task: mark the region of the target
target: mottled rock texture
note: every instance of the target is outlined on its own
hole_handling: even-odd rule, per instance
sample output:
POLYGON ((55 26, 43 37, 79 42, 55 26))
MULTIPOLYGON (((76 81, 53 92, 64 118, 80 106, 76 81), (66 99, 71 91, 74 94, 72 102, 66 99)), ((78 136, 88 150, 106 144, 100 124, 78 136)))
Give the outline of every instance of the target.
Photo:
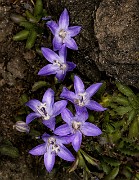
POLYGON ((108 75, 112 76, 121 81, 129 85, 132 85, 139 88, 139 0, 103 0, 100 4, 99 8, 97 9, 95 23, 95 32, 98 42, 100 51, 98 59, 95 59, 100 70, 106 71, 108 75))

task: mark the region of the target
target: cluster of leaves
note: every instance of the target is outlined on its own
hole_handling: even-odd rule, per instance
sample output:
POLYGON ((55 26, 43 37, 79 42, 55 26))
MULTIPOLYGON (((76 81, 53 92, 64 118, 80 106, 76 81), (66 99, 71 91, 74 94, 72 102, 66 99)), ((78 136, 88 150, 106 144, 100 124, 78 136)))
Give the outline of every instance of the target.
POLYGON ((43 9, 43 5, 42 0, 36 0, 36 3, 34 7, 33 13, 32 13, 28 10, 25 11, 25 13, 26 17, 17 14, 13 14, 12 13, 11 18, 15 23, 19 24, 19 26, 24 27, 24 30, 22 30, 12 37, 14 41, 19 41, 26 40, 26 47, 27 49, 31 49, 34 45, 36 41, 37 37, 38 36, 44 32, 44 27, 43 29, 44 24, 42 20, 42 18, 47 16, 47 13, 45 9, 43 9))

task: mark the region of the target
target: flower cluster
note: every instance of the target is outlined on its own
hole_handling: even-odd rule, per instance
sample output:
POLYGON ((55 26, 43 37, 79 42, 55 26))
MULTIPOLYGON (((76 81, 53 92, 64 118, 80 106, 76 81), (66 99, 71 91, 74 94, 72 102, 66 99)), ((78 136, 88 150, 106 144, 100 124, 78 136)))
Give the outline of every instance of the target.
MULTIPOLYGON (((89 115, 87 109, 98 111, 103 111, 107 108, 103 108, 100 104, 90 98, 98 91, 102 83, 97 83, 92 85, 85 90, 84 84, 80 78, 75 75, 74 78, 74 88, 75 92, 73 92, 64 87, 60 96, 60 98, 65 99, 55 102, 54 101, 54 92, 51 88, 47 89, 44 94, 41 103, 39 100, 33 99, 27 102, 26 105, 31 108, 34 112, 30 113, 26 118, 26 125, 27 125, 37 118, 41 119, 42 123, 49 128, 50 128, 53 133, 52 135, 44 134, 42 136, 44 143, 36 147, 29 151, 30 154, 35 155, 44 155, 44 163, 47 170, 49 172, 51 171, 54 165, 56 155, 63 159, 67 161, 74 161, 75 158, 72 154, 64 145, 71 143, 76 153, 80 148, 82 141, 82 136, 99 136, 102 132, 97 126, 87 121, 89 115), (55 128, 56 124, 56 116, 60 114, 65 124, 55 128), (75 115, 66 107, 68 102, 69 100, 74 106, 76 111, 75 115)), ((74 63, 66 61, 67 53, 67 48, 71 49, 76 50, 78 49, 77 45, 73 38, 75 36, 80 32, 81 28, 80 26, 73 26, 69 27, 69 16, 66 8, 61 15, 58 23, 52 20, 47 22, 47 26, 49 27, 52 32, 54 36, 53 43, 53 50, 43 47, 41 48, 43 56, 51 63, 41 69, 38 74, 44 76, 52 74, 56 74, 56 78, 60 81, 64 79, 67 71, 72 71, 76 66, 74 63), (59 51, 58 54, 53 51, 59 51)))

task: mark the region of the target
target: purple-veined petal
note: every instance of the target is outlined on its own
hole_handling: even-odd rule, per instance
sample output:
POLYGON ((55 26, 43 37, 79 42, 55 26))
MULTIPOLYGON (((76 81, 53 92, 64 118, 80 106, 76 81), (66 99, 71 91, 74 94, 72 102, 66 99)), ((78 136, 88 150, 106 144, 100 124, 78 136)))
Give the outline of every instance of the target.
POLYGON ((54 60, 59 60, 60 59, 58 55, 53 51, 51 49, 42 47, 41 50, 43 55, 49 62, 53 63, 54 60))
POLYGON ((81 26, 72 26, 68 28, 68 32, 71 37, 73 37, 77 35, 80 31, 81 30, 81 26))
POLYGON ((26 124, 28 124, 34 120, 36 118, 41 117, 41 115, 37 113, 32 113, 28 114, 28 116, 26 118, 26 124))
POLYGON ((55 118, 51 118, 48 120, 43 120, 42 123, 46 126, 52 130, 56 129, 55 128, 55 118))
POLYGON ((39 145, 34 148, 28 152, 31 154, 34 155, 41 155, 45 154, 46 150, 46 143, 39 145))
POLYGON ((38 72, 38 75, 45 76, 53 74, 57 74, 55 73, 59 70, 59 66, 51 64, 49 64, 45 66, 38 72))
POLYGON ((67 102, 66 100, 60 100, 62 101, 58 101, 54 103, 53 110, 53 115, 56 116, 58 115, 66 108, 67 102))
POLYGON ((84 93, 85 89, 84 91, 84 84, 81 79, 77 76, 75 74, 74 79, 74 86, 75 92, 76 94, 80 93, 84 93))
POLYGON ((88 97, 92 97, 98 90, 102 84, 103 83, 97 83, 92 85, 86 89, 86 93, 90 96, 88 97))
POLYGON ((66 61, 67 55, 67 49, 65 45, 64 43, 59 51, 60 62, 63 63, 67 62, 66 61))
POLYGON ((56 32, 56 31, 58 28, 58 24, 54 21, 49 21, 46 23, 49 28, 51 31, 54 36, 56 32))
POLYGON ((66 122, 66 123, 70 125, 73 117, 74 117, 70 110, 66 108, 61 112, 62 119, 66 122))
POLYGON ((64 124, 60 126, 55 129, 54 133, 57 135, 61 136, 65 136, 71 133, 71 132, 70 128, 68 124, 64 124))
POLYGON ((72 140, 72 145, 75 151, 77 152, 80 148, 82 140, 82 133, 80 131, 76 131, 76 133, 75 133, 73 141, 72 140))
POLYGON ((63 81, 66 75, 66 70, 64 73, 63 70, 59 70, 58 72, 57 70, 56 77, 59 81, 63 81))
POLYGON ((47 170, 49 172, 52 170, 55 163, 55 153, 51 153, 51 152, 49 149, 44 155, 44 163, 47 170))
POLYGON ((40 137, 47 143, 47 141, 50 136, 49 134, 45 133, 40 137))
POLYGON ((68 144, 72 142, 73 136, 74 135, 69 135, 65 136, 55 136, 56 138, 57 143, 61 145, 64 144, 68 144))
POLYGON ((63 42, 62 43, 62 38, 58 37, 60 36, 55 36, 53 39, 53 47, 54 51, 60 50, 62 46, 63 42))
POLYGON ((84 122, 88 119, 88 113, 86 108, 85 107, 79 108, 76 107, 76 116, 79 121, 84 122))
POLYGON ((77 65, 72 62, 66 61, 68 62, 66 62, 68 66, 67 71, 72 71, 76 66, 77 65))
POLYGON ((65 8, 63 12, 61 14, 59 20, 59 26, 61 29, 65 29, 64 30, 68 28, 69 24, 69 17, 67 9, 65 8))
POLYGON ((67 161, 74 161, 75 159, 71 152, 64 146, 60 146, 60 150, 57 154, 59 157, 67 161))
POLYGON ((86 122, 82 125, 81 130, 81 131, 84 135, 89 136, 97 136, 101 134, 102 134, 102 132, 98 127, 91 123, 87 122, 86 122))
POLYGON ((66 47, 68 47, 70 49, 74 50, 78 50, 78 47, 74 39, 69 37, 66 37, 63 42, 64 44, 65 42, 66 47))
POLYGON ((44 103, 46 103, 46 109, 48 112, 48 113, 52 111, 52 107, 54 103, 54 91, 50 88, 44 93, 42 101, 44 103))
POLYGON ((60 95, 61 98, 64 98, 72 102, 73 104, 74 102, 74 101, 76 98, 76 94, 74 92, 70 91, 65 87, 64 86, 62 93, 60 95))
POLYGON ((26 106, 30 107, 34 112, 37 112, 37 109, 39 105, 40 107, 41 103, 39 100, 33 99, 29 101, 26 103, 26 106))
POLYGON ((86 107, 91 110, 98 111, 103 111, 107 109, 107 108, 102 107, 100 104, 95 101, 91 100, 86 104, 86 107))

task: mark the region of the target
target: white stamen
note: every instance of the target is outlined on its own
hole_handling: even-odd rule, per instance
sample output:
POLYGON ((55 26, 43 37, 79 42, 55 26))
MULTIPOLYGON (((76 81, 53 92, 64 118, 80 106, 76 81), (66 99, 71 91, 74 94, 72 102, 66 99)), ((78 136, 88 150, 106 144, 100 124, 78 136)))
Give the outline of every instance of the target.
POLYGON ((74 121, 73 120, 72 127, 75 131, 76 130, 80 129, 81 123, 82 122, 74 121))
POLYGON ((64 63, 60 63, 58 60, 54 60, 53 65, 57 65, 61 68, 59 69, 63 71, 63 74, 64 72, 67 67, 68 66, 64 63))
POLYGON ((63 39, 66 37, 67 33, 64 29, 61 29, 59 32, 59 36, 63 39))
POLYGON ((41 103, 41 105, 37 107, 37 109, 38 113, 42 116, 43 120, 47 120, 51 118, 50 117, 46 110, 46 103, 41 103))

